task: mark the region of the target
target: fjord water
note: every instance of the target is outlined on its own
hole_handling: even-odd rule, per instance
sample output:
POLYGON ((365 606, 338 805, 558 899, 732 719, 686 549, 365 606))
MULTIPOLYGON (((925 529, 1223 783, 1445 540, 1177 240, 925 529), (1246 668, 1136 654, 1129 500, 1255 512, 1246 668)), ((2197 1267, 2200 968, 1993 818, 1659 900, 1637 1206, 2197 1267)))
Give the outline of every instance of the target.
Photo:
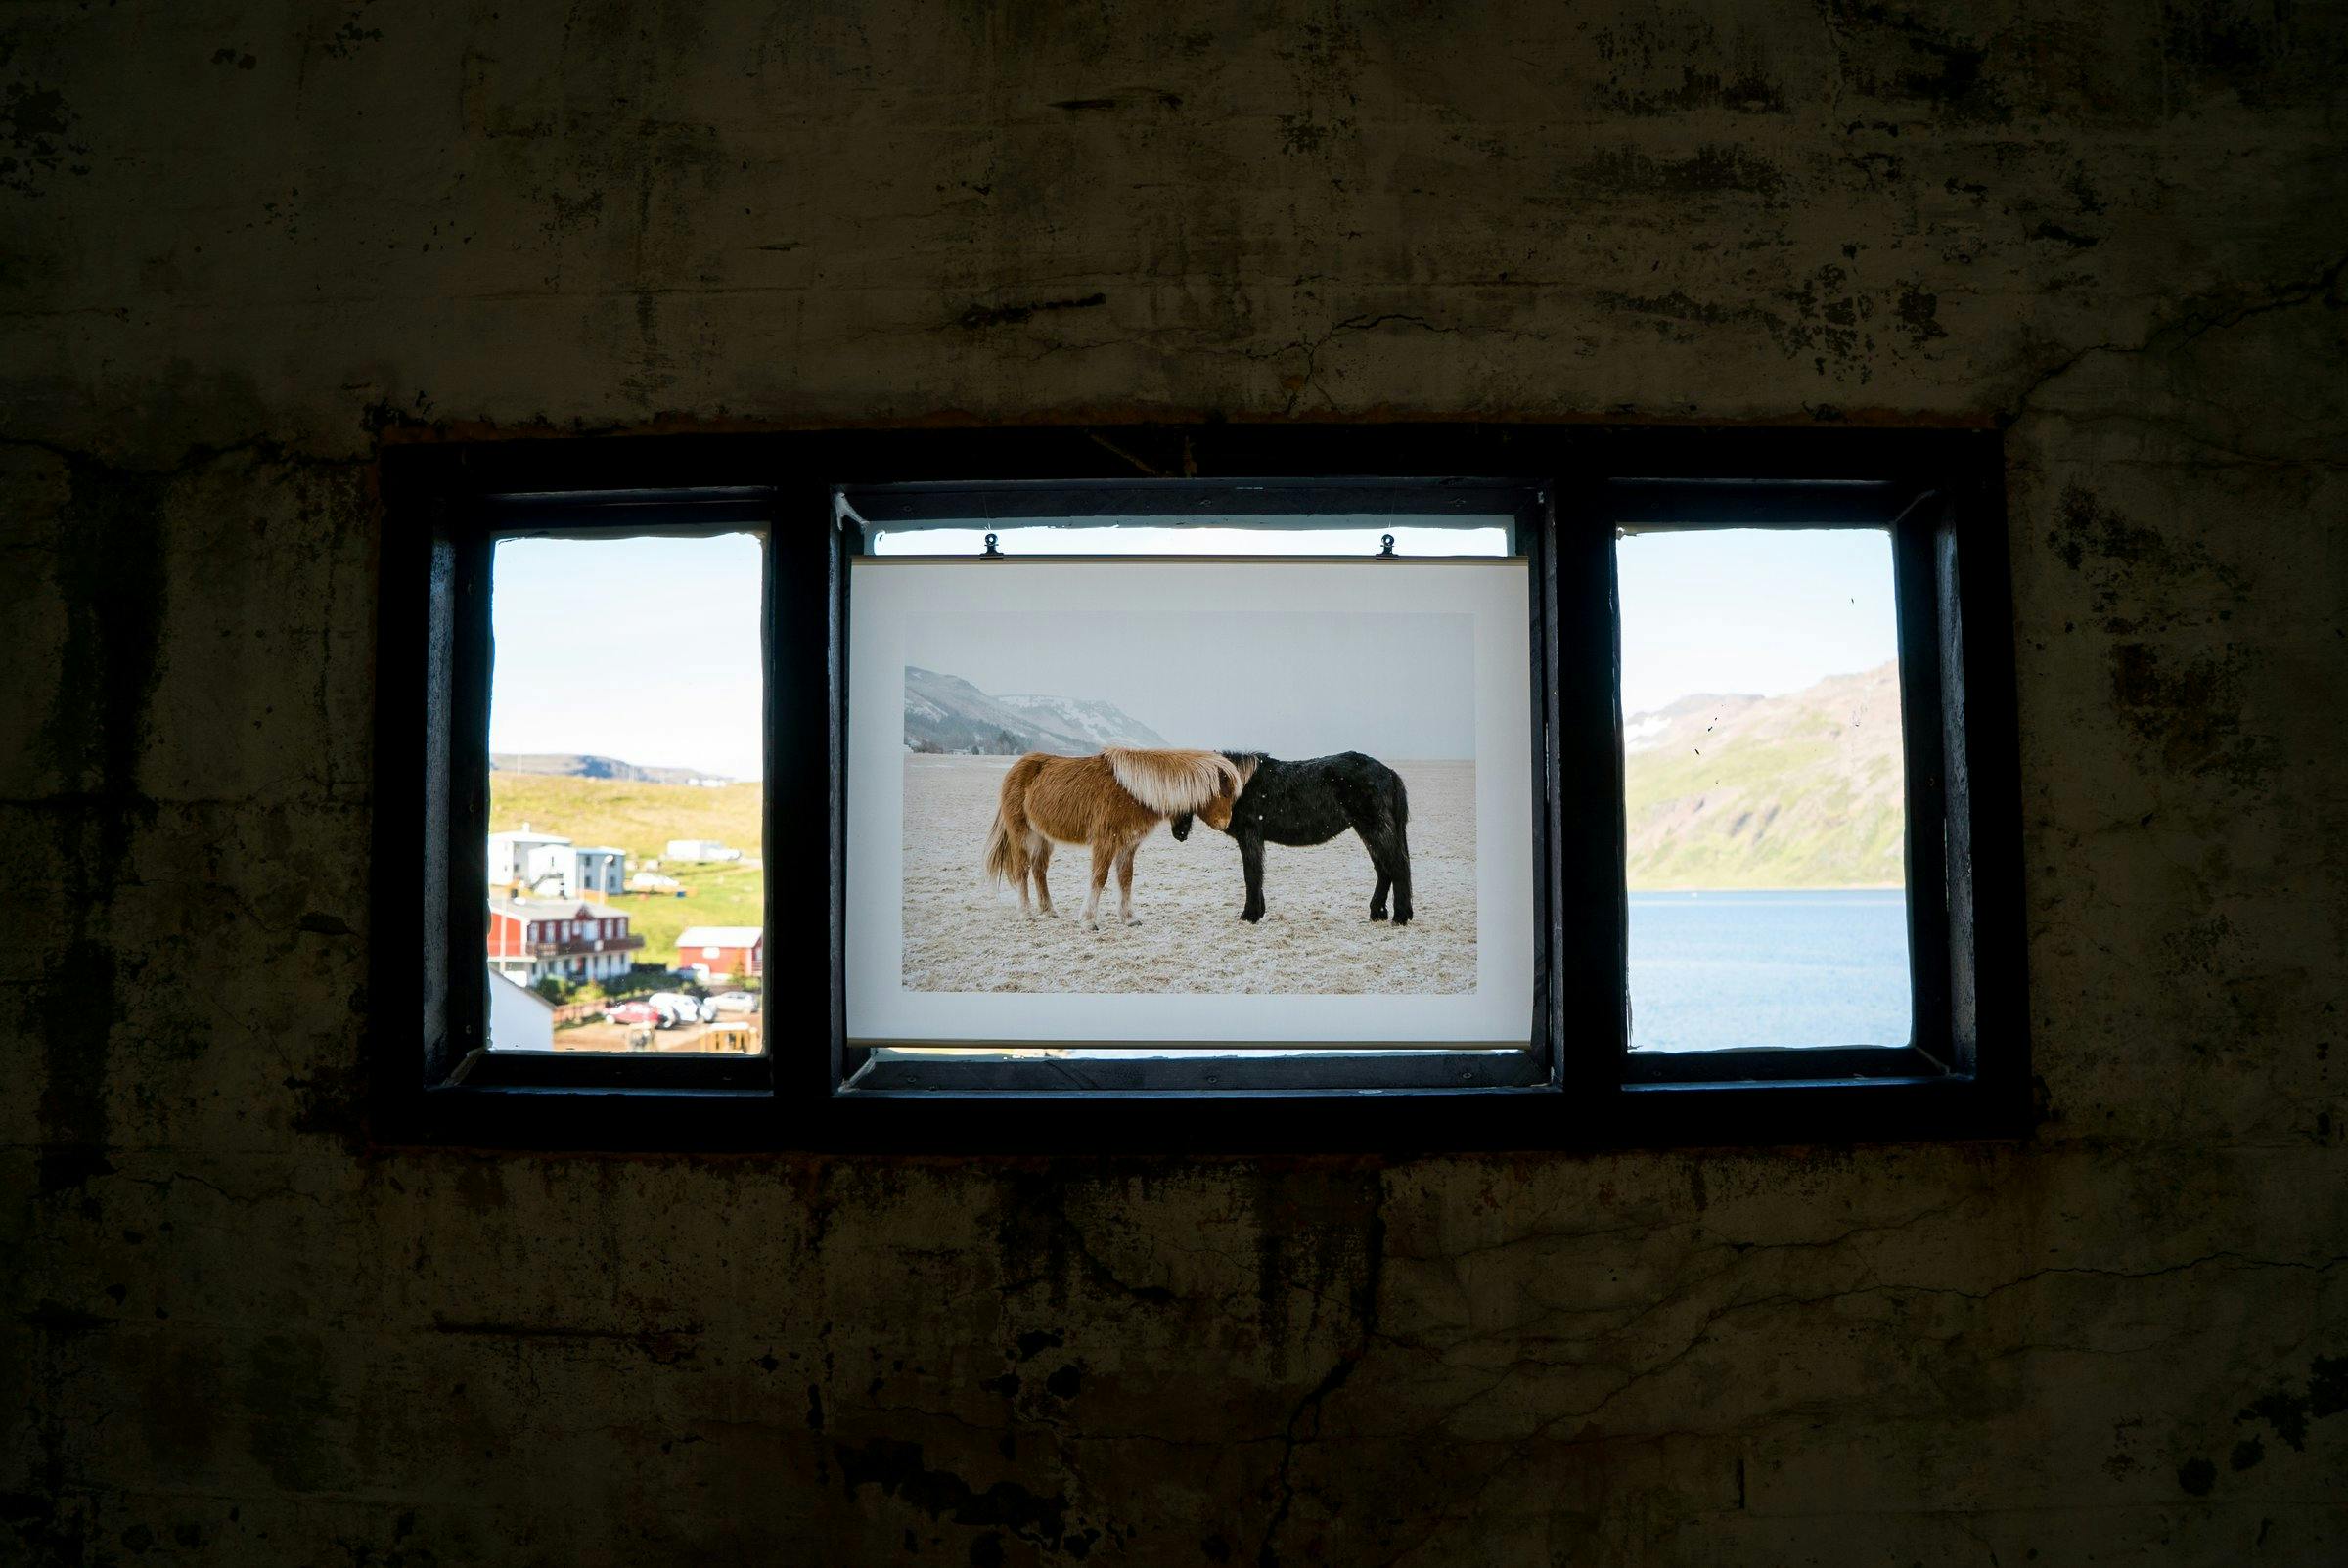
POLYGON ((1893 889, 1629 893, 1629 971, 1633 1050, 1698 1051, 1753 1046, 1793 1047, 1904 1044, 1910 1037, 1910 978, 1904 891, 1893 889))
POLYGON ((1890 533, 1878 527, 1738 528, 1730 518, 1692 516, 1682 525, 1625 530, 1617 542, 1632 1050, 1649 1052, 1907 1044, 1911 1034, 1911 981, 1904 890, 1908 840, 1894 566, 1890 533))

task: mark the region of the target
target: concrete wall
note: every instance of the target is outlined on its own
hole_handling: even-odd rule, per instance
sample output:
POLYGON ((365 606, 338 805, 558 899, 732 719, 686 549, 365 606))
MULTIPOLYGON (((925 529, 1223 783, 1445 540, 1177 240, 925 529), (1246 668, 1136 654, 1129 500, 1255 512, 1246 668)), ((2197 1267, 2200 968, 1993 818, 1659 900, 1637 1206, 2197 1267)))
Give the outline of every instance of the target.
POLYGON ((103 5, 23 0, 0 23, 0 560, 10 591, 0 701, 6 1063, 0 1098, 0 1556, 36 1562, 2319 1562, 2348 1555, 2348 1159, 2343 1159, 2343 663, 2348 663, 2340 8, 2261 0, 1185 6, 388 3, 103 5), (1021 1163, 370 1156, 348 1142, 366 966, 377 443, 436 432, 1221 414, 2009 424, 2033 1015, 2045 1122, 2028 1143, 1333 1163, 1021 1163))

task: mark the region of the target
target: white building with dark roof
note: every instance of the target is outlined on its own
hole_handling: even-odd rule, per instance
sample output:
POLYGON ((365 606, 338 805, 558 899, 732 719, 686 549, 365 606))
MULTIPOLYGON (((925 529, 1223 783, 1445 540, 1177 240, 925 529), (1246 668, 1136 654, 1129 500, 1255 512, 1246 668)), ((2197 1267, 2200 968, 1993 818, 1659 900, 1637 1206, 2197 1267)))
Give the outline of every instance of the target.
POLYGON ((534 829, 525 822, 520 829, 487 834, 487 883, 493 887, 521 889, 564 896, 574 890, 565 885, 573 874, 571 839, 560 834, 534 829))

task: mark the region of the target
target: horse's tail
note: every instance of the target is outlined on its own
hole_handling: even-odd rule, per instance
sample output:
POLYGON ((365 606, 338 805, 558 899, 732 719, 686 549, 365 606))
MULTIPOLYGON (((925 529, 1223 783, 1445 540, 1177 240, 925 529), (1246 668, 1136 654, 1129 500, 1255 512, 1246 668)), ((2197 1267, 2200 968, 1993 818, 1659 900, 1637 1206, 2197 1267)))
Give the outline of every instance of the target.
POLYGON ((1390 766, 1373 758, 1366 759, 1380 775, 1378 793, 1385 798, 1382 803, 1388 807, 1397 828, 1406 827, 1409 819, 1407 787, 1398 772, 1390 766))
POLYGON ((1028 830, 1024 802, 1027 785, 1042 764, 1032 753, 1016 762, 1006 775, 999 795, 999 805, 985 844, 983 866, 987 876, 1016 886, 1021 882, 1027 874, 1028 864, 1025 843, 1028 830))
POLYGON ((998 810, 986 842, 983 862, 985 873, 990 879, 1013 883, 1024 875, 1023 871, 1017 864, 1018 850, 1002 810, 998 810))

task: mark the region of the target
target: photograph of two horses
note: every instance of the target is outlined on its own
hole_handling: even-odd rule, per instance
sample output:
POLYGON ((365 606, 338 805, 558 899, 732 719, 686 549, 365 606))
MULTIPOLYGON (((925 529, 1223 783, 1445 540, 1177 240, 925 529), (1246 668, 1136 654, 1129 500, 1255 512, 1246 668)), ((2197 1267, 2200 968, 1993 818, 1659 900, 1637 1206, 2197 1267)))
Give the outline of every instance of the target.
POLYGON ((1130 615, 936 615, 908 630, 904 675, 902 986, 919 992, 1462 994, 1477 988, 1476 805, 1472 618, 1465 615, 1377 615, 1302 611, 1285 614, 1130 615))

